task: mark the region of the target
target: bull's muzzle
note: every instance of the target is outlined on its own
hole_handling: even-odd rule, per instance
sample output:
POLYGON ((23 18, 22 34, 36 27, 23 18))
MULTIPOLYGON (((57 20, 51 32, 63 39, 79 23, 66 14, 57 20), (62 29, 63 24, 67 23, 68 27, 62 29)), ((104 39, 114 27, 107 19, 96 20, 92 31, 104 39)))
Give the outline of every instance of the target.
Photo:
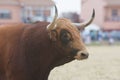
POLYGON ((84 51, 78 51, 76 55, 73 57, 78 60, 87 59, 89 55, 88 52, 84 51))

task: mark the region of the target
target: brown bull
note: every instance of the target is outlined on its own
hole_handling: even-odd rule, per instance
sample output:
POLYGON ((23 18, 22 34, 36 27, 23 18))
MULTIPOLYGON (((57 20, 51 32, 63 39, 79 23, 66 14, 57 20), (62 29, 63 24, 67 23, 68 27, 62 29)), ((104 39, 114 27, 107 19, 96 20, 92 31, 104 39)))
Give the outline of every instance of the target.
MULTIPOLYGON (((32 24, 21 24, 5 25, 0 27, 0 80, 47 80, 49 73, 54 67, 62 65, 75 59, 77 59, 79 60, 88 58, 88 53, 82 41, 82 38, 80 37, 78 29, 68 20, 63 18, 61 19, 57 19, 57 10, 55 6, 56 13, 53 22, 49 24, 50 23, 44 22, 39 22, 32 24)), ((94 11, 91 19, 86 23, 81 25, 81 29, 83 29, 83 28, 91 23, 94 17, 94 11)))

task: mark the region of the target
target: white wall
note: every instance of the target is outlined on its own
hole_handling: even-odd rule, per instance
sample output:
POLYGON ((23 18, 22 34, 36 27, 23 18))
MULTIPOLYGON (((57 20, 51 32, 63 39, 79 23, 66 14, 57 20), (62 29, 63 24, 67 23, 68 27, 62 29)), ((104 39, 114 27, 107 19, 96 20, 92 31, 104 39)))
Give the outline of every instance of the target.
POLYGON ((79 15, 81 11, 81 0, 53 0, 56 2, 58 9, 59 14, 63 13, 64 12, 77 12, 79 15))

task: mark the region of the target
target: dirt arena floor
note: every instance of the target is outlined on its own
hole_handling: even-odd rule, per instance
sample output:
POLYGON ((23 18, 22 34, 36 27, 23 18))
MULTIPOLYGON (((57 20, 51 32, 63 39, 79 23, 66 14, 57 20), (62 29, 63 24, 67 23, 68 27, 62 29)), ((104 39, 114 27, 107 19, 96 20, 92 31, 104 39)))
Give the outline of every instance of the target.
POLYGON ((57 67, 51 71, 49 78, 49 80, 120 80, 120 46, 88 46, 87 48, 90 54, 89 58, 86 60, 78 61, 76 60, 59 67, 57 67))

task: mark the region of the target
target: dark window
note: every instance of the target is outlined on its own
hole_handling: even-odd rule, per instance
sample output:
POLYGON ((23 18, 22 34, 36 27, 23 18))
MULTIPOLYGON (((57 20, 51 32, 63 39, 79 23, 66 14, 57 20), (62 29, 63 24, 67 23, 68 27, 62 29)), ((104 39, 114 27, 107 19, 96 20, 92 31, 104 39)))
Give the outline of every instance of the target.
POLYGON ((11 17, 11 12, 8 10, 0 10, 0 19, 10 19, 11 17))
POLYGON ((112 12, 112 21, 120 21, 120 17, 118 13, 118 10, 117 9, 113 9, 112 12))
POLYGON ((118 16, 118 10, 117 9, 113 9, 112 12, 112 16, 115 17, 113 16, 118 16))

